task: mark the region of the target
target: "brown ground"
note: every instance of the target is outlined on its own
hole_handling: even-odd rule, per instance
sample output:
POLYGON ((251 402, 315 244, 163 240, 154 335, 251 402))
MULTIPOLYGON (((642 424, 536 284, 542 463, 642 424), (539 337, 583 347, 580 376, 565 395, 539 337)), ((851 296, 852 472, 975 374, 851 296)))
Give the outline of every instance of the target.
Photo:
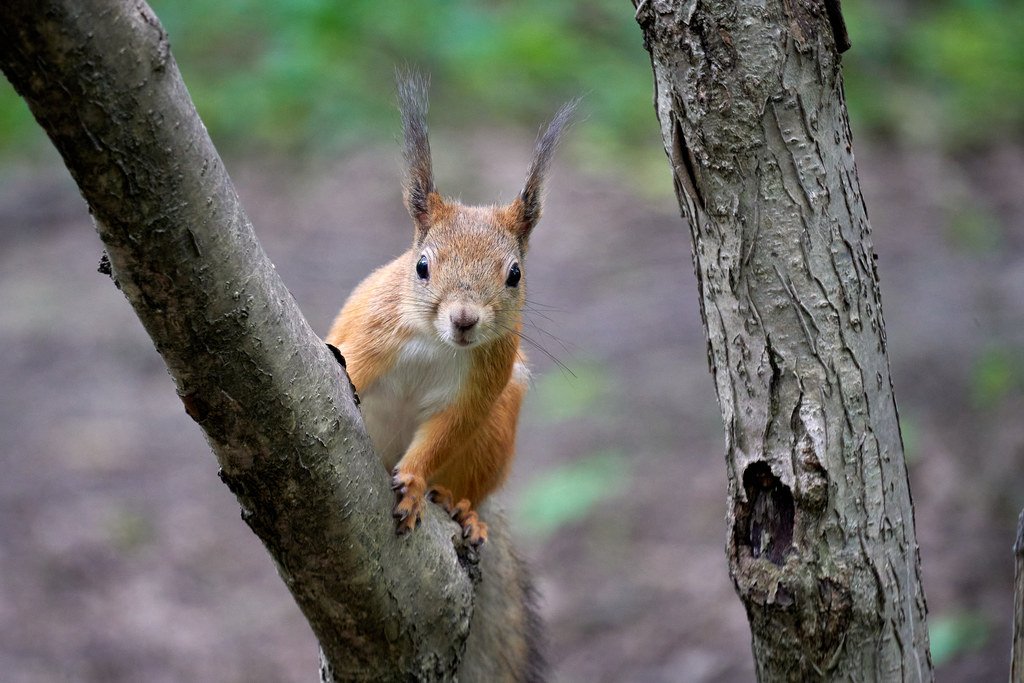
MULTIPOLYGON (((316 677, 315 641, 259 544, 242 522, 197 427, 186 416, 158 357, 124 299, 95 268, 102 248, 67 174, 50 158, 36 167, 0 170, 0 633, 0 680, 12 683, 43 681, 309 681, 316 677)), ((531 298, 543 303, 532 336, 578 376, 563 374, 541 351, 532 352, 538 387, 524 414, 517 471, 504 496, 515 518, 526 519, 522 501, 553 469, 603 453, 615 463, 597 502, 584 516, 543 536, 520 522, 523 545, 535 564, 558 681, 750 681, 753 676, 746 619, 728 578, 724 553, 725 476, 718 410, 707 366, 686 230, 678 218, 666 171, 659 197, 642 199, 612 179, 572 169, 565 156, 555 172, 547 212, 532 245, 529 271, 531 298), (563 395, 569 408, 551 411, 563 395)), ((967 625, 978 642, 939 669, 945 681, 1006 680, 1013 573, 1009 550, 1017 512, 1024 502, 1024 193, 1024 149, 1017 147, 959 164, 929 152, 901 152, 861 145, 859 164, 876 235, 895 385, 905 426, 932 626, 967 625)), ((316 330, 324 331, 349 290, 369 270, 404 249, 412 230, 398 200, 395 151, 386 148, 312 168, 235 162, 237 184, 266 249, 316 330)), ((458 188, 467 202, 510 198, 525 170, 529 135, 489 132, 460 145, 438 141, 441 188, 458 188)))

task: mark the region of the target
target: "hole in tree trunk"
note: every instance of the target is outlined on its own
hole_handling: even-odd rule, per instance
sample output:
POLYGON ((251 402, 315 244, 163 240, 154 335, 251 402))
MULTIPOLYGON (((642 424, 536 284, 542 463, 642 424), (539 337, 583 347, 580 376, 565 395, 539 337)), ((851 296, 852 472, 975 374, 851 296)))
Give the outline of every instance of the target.
POLYGON ((748 545, 754 558, 765 557, 777 565, 782 565, 786 554, 792 546, 795 509, 792 491, 772 471, 766 462, 758 461, 747 467, 742 477, 747 500, 737 517, 739 542, 748 545))

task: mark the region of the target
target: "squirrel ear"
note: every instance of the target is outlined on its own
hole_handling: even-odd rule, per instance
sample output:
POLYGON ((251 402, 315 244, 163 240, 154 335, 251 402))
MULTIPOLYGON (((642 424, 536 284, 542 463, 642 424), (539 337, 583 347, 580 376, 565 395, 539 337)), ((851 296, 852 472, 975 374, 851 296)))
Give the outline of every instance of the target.
POLYGON ((406 206, 420 233, 425 233, 430 226, 431 204, 441 201, 434 186, 431 157, 426 118, 428 107, 428 97, 429 79, 418 72, 396 70, 398 101, 403 127, 405 166, 404 170, 403 195, 406 206))
POLYGON ((524 188, 517 199, 507 207, 510 218, 516 217, 514 231, 520 238, 527 238, 541 216, 543 184, 549 166, 562 134, 571 121, 581 98, 575 98, 561 107, 538 140, 527 176, 524 188))

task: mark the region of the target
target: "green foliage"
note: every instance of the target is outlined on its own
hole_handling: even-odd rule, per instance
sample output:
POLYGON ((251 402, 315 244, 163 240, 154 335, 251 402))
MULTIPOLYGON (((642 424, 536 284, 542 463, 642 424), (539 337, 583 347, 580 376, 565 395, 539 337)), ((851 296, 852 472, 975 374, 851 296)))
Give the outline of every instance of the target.
POLYGON ((147 517, 125 509, 118 509, 107 522, 107 533, 113 546, 123 553, 128 553, 138 550, 148 544, 153 542, 155 533, 151 522, 147 517))
POLYGON ((989 254, 997 251, 1003 244, 1003 227, 997 215, 986 207, 972 200, 970 196, 963 196, 959 201, 951 203, 946 209, 947 227, 947 235, 953 245, 965 252, 977 255, 989 254))
POLYGON ((904 455, 905 461, 909 464, 913 464, 919 461, 921 456, 920 439, 921 430, 919 421, 915 417, 905 413, 902 409, 899 422, 901 436, 904 448, 904 455))
POLYGON ((982 648, 990 638, 991 628, 982 613, 965 611, 931 617, 929 621, 929 636, 933 663, 938 666, 949 661, 962 654, 982 648))
POLYGON ((215 3, 187 0, 172 3, 160 0, 153 5, 170 33, 172 44, 201 113, 216 137, 279 150, 341 147, 370 137, 394 138, 397 119, 394 109, 393 74, 396 66, 410 64, 431 74, 436 126, 486 125, 487 119, 539 127, 562 101, 586 93, 587 135, 611 137, 621 144, 656 135, 652 108, 649 63, 627 6, 615 0, 555 4, 541 0, 483 3, 414 0, 386 7, 366 1, 291 0, 273 3, 239 0, 215 3))
POLYGON ((25 102, 16 94, 12 88, 0 84, 0 153, 26 151, 43 139, 43 133, 36 124, 25 102))
MULTIPOLYGON (((393 102, 393 70, 396 65, 413 64, 434 76, 435 127, 516 123, 536 129, 564 100, 583 93, 585 119, 571 139, 582 159, 594 165, 639 168, 638 186, 645 184, 646 167, 655 162, 663 180, 663 163, 653 109, 650 64, 628 2, 613 0, 467 2, 456 0, 410 0, 385 6, 365 0, 222 0, 153 0, 153 6, 168 31, 175 54, 199 110, 219 147, 273 152, 332 151, 370 139, 393 139, 397 125, 393 102)), ((927 4, 873 0, 843 4, 854 47, 844 57, 847 99, 856 128, 926 143, 953 146, 983 143, 1020 132, 1024 124, 1024 53, 1017 38, 1024 32, 1024 4, 1005 0, 941 0, 927 4)), ((0 88, 0 152, 24 150, 43 140, 26 109, 10 88, 0 88)))
POLYGON ((941 98, 939 115, 944 118, 945 128, 967 142, 979 142, 990 138, 993 128, 997 131, 1020 130, 1024 117, 1024 52, 1020 48, 1020 36, 1024 28, 1024 5, 1018 2, 998 2, 991 0, 961 0, 949 3, 930 21, 922 24, 910 46, 909 60, 923 81, 933 92, 950 94, 941 98))
POLYGON ((526 532, 539 536, 546 536, 566 524, 581 518, 600 501, 608 498, 625 488, 629 480, 628 462, 620 452, 613 450, 605 450, 573 463, 546 471, 534 479, 521 496, 517 508, 517 518, 526 532))
POLYGON ((1024 391, 1024 350, 993 346, 986 350, 976 359, 973 370, 971 399, 975 406, 981 409, 988 409, 997 405, 1013 391, 1024 391))
POLYGON ((1007 135, 1018 135, 1024 127, 1024 53, 1019 46, 1019 37, 1024 29, 1024 4, 1007 0, 940 0, 932 3, 880 2, 844 3, 843 8, 854 47, 843 56, 848 103, 854 123, 915 142, 954 148, 993 142, 1007 135))
POLYGON ((542 421, 552 423, 562 422, 594 412, 597 404, 607 395, 608 385, 608 368, 598 363, 589 363, 574 367, 571 376, 564 373, 548 373, 537 379, 531 390, 531 403, 536 406, 537 418, 542 421))

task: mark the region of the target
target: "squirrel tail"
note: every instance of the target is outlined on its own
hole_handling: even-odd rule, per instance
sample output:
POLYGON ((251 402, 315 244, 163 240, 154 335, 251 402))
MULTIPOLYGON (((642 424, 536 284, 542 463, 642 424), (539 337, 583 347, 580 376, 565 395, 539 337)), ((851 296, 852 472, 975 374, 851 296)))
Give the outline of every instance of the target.
POLYGON ((508 536, 508 522, 490 501, 483 506, 487 509, 491 539, 480 552, 480 569, 482 577, 476 588, 476 600, 465 651, 459 673, 460 680, 508 683, 544 683, 547 679, 547 666, 542 649, 543 627, 537 608, 537 596, 527 565, 514 551, 510 543, 494 542, 497 535, 508 536))

